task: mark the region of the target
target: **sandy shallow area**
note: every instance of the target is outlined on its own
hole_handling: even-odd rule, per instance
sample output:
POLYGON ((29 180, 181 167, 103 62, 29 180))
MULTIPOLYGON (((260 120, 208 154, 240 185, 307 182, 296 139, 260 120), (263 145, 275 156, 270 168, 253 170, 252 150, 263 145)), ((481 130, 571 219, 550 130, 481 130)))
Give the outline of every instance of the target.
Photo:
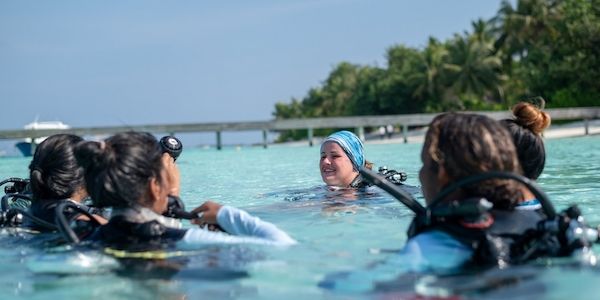
MULTIPOLYGON (((551 125, 544 133, 544 138, 551 139, 573 137, 582 136, 586 135, 585 123, 582 121, 559 125, 551 125)), ((374 133, 369 133, 365 135, 366 139, 365 144, 386 144, 403 143, 404 139, 400 131, 395 131, 393 134, 382 137, 378 134, 374 133)), ((422 143, 427 129, 426 127, 422 128, 410 130, 407 135, 407 143, 422 143)), ((590 120, 588 123, 588 135, 596 135, 600 134, 600 120, 590 120)), ((274 144, 274 145, 289 146, 304 146, 308 143, 307 139, 306 140, 298 141, 274 144)), ((316 137, 312 140, 314 145, 319 145, 324 137, 316 137)))
MULTIPOLYGON (((560 125, 552 125, 544 131, 544 138, 551 139, 573 137, 582 136, 586 135, 585 125, 583 121, 560 125)), ((404 142, 402 135, 399 133, 394 133, 390 139, 386 137, 382 139, 379 137, 367 137, 366 143, 400 143, 404 142)), ((407 143, 423 143, 426 128, 417 130, 409 131, 407 139, 407 143)), ((588 135, 595 135, 600 134, 600 120, 592 120, 588 122, 588 135)))

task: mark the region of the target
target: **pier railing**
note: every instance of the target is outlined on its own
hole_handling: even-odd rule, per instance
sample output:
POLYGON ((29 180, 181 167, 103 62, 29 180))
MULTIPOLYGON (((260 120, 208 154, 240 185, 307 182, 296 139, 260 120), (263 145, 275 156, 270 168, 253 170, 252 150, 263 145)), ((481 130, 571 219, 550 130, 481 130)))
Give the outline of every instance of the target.
MULTIPOLYGON (((0 130, 0 139, 10 139, 37 138, 59 133, 70 133, 80 135, 104 135, 127 131, 146 131, 154 133, 165 133, 169 134, 199 132, 216 132, 216 147, 220 150, 222 146, 221 133, 225 131, 262 131, 263 141, 263 146, 267 147, 267 132, 296 129, 307 129, 308 133, 307 138, 311 146, 313 142, 313 130, 321 128, 356 128, 356 132, 364 141, 364 128, 392 125, 401 126, 405 143, 407 140, 408 126, 425 126, 438 114, 406 114, 399 115, 360 116, 292 119, 278 119, 266 121, 234 122, 208 123, 193 123, 146 125, 91 127, 84 127, 65 129, 48 129, 26 130, 22 129, 8 130, 0 130)), ((545 109, 549 113, 553 120, 584 120, 584 133, 588 135, 588 120, 600 118, 600 107, 583 107, 579 108, 567 108, 545 109)), ((474 113, 486 115, 495 119, 511 118, 510 111, 479 111, 474 113)))

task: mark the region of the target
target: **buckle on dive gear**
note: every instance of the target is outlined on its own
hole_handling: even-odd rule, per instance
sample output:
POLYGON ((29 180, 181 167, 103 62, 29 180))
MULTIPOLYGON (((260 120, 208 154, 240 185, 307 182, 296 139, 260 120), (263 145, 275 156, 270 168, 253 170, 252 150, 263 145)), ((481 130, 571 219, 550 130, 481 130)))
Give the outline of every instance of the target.
POLYGON ((407 173, 403 171, 391 170, 389 170, 387 166, 380 166, 378 170, 378 174, 382 175, 386 178, 385 179, 395 184, 399 185, 403 182, 407 180, 407 173))

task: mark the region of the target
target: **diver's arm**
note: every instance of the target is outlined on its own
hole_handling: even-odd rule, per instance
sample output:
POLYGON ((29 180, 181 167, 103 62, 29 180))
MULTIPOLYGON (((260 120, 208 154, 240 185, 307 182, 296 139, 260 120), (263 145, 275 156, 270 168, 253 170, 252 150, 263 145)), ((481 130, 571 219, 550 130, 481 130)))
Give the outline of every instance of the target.
MULTIPOLYGON (((106 219, 102 216, 94 214, 91 214, 91 215, 100 225, 104 225, 108 223, 108 220, 106 219)), ((90 220, 88 216, 84 215, 80 215, 76 217, 76 220, 88 222, 90 222, 90 220)))
POLYGON ((227 232, 233 235, 242 236, 250 236, 257 237, 284 244, 295 244, 296 242, 288 234, 277 227, 274 224, 264 221, 257 217, 255 217, 242 210, 229 206, 222 206, 218 213, 217 218, 218 224, 227 232))
POLYGON ((217 222, 227 233, 209 231, 205 229, 197 228, 188 229, 182 241, 183 243, 188 244, 225 243, 233 244, 244 243, 260 244, 279 245, 284 246, 298 243, 286 233, 271 223, 263 221, 260 218, 252 216, 245 211, 229 206, 222 206, 219 210, 217 216, 217 222))
POLYGON ((452 272, 458 269, 471 259, 473 251, 470 247, 457 240, 450 235, 442 231, 436 230, 432 230, 420 234, 409 240, 404 248, 400 253, 400 255, 408 257, 407 261, 409 262, 408 267, 410 271, 417 272, 428 272, 443 273, 452 272))

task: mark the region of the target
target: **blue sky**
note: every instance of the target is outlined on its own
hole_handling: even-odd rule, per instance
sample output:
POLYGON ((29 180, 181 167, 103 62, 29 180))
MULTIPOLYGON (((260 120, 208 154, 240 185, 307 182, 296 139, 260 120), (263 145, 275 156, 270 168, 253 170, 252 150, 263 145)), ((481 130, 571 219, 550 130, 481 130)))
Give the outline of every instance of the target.
MULTIPOLYGON (((430 36, 445 39, 470 28, 472 20, 493 17, 501 1, 462 0, 458 1, 432 0, 406 1, 400 0, 242 1, 41 1, 4 0, 0 2, 0 98, 3 113, 0 119, 0 129, 18 129, 38 116, 40 120, 60 120, 75 127, 192 122, 271 120, 274 103, 303 97, 310 87, 318 86, 327 76, 333 66, 343 61, 354 63, 385 66, 385 50, 396 43, 421 48, 430 36)), ((225 134, 224 142, 260 142, 260 134, 225 134)))

